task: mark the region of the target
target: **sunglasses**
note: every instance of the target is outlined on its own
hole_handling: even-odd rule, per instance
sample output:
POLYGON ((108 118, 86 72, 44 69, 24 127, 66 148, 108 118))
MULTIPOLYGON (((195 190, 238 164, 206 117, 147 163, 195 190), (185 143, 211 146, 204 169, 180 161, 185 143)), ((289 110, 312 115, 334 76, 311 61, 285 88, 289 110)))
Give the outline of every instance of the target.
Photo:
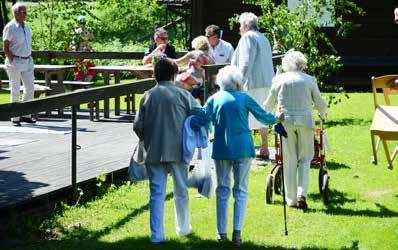
POLYGON ((158 37, 159 39, 163 41, 167 41, 168 39, 168 37, 158 37))

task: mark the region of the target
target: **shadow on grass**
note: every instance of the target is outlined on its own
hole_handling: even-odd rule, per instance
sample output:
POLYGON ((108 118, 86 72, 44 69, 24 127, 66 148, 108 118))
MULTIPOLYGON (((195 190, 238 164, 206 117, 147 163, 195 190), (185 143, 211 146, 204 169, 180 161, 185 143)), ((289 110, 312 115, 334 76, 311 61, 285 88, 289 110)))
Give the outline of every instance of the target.
MULTIPOLYGON (((215 240, 202 239, 193 233, 185 239, 181 241, 174 240, 170 240, 164 243, 158 244, 151 244, 149 241, 149 237, 133 237, 114 242, 105 242, 102 240, 86 238, 82 239, 78 239, 74 238, 56 241, 49 241, 21 246, 20 244, 18 249, 97 249, 116 249, 120 250, 129 249, 133 249, 137 250, 142 249, 162 249, 166 250, 168 249, 172 250, 179 249, 195 250, 216 249, 291 249, 299 249, 297 248, 291 248, 275 245, 260 245, 250 241, 244 242, 242 246, 238 248, 234 246, 231 242, 220 243, 215 240)), ((316 247, 304 247, 299 248, 308 250, 317 249, 326 249, 328 248, 316 247)))
MULTIPOLYGON (((348 193, 344 192, 341 192, 335 189, 330 189, 329 192, 330 201, 329 206, 341 206, 348 202, 351 203, 356 201, 356 200, 352 198, 348 198, 348 193)), ((322 195, 319 193, 310 193, 312 194, 308 194, 308 199, 322 201, 322 195)))
POLYGON ((329 205, 326 209, 322 210, 313 209, 309 209, 305 212, 325 212, 326 214, 335 215, 353 216, 370 217, 390 218, 394 217, 398 217, 398 212, 392 210, 378 203, 375 203, 379 210, 378 211, 367 209, 362 209, 356 210, 352 209, 344 208, 337 206, 329 205))
POLYGON ((370 125, 372 121, 371 119, 360 119, 346 118, 342 118, 344 119, 328 120, 324 123, 324 127, 326 128, 333 127, 341 126, 354 125, 370 125))
POLYGON ((340 163, 327 161, 326 164, 328 169, 330 170, 345 169, 351 169, 351 167, 347 165, 340 163))

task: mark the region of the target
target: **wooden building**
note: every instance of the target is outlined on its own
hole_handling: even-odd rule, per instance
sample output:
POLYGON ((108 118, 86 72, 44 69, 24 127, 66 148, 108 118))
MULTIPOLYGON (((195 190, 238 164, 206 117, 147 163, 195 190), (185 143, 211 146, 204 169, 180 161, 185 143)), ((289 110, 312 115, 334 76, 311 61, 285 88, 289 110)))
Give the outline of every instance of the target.
MULTIPOLYGON (((385 0, 381 1, 369 0, 356 1, 356 3, 365 10, 365 15, 352 17, 354 24, 354 29, 349 37, 342 39, 332 38, 333 42, 337 47, 338 53, 344 66, 342 70, 336 74, 337 80, 347 86, 365 86, 370 84, 370 77, 373 75, 379 75, 393 73, 398 73, 398 24, 395 24, 393 18, 393 9, 398 6, 398 0, 385 0)), ((189 11, 188 20, 187 20, 190 25, 189 40, 198 35, 204 34, 204 28, 211 24, 218 24, 223 30, 223 38, 236 46, 239 39, 239 31, 237 25, 234 30, 230 30, 228 19, 236 14, 247 11, 251 11, 257 14, 262 14, 257 6, 243 5, 241 0, 164 0, 157 2, 168 6, 171 10, 173 5, 178 3, 189 11)), ((333 28, 327 28, 329 33, 333 37, 334 33, 333 28)))

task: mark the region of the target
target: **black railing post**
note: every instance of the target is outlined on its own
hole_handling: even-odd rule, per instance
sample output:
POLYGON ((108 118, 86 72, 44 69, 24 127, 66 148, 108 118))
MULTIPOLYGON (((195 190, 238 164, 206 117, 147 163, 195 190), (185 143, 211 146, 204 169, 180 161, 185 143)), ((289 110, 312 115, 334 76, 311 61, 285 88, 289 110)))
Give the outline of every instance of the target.
POLYGON ((72 107, 72 167, 71 171, 72 177, 72 182, 73 200, 77 198, 77 170, 77 121, 77 110, 78 106, 74 105, 72 107))

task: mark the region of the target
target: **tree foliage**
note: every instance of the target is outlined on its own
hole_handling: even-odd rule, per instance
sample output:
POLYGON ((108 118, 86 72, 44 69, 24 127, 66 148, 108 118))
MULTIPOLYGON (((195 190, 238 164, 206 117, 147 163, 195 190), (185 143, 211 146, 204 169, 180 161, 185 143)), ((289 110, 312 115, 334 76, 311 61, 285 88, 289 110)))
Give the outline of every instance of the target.
MULTIPOLYGON (((165 8, 157 4, 155 0, 104 0, 92 1, 70 0, 53 0, 41 1, 35 0, 29 7, 28 21, 31 26, 33 34, 33 48, 45 50, 69 50, 72 41, 76 40, 76 30, 81 24, 78 17, 82 16, 85 17, 85 28, 94 34, 95 41, 105 44, 112 41, 117 40, 123 44, 127 44, 133 40, 136 41, 154 30, 154 27, 165 25, 168 18, 173 19, 174 16, 166 12, 165 8)), ((149 36, 147 40, 152 42, 152 36, 149 36)))
MULTIPOLYGON (((356 5, 353 0, 304 0, 299 3, 293 11, 289 10, 286 0, 278 1, 279 3, 273 0, 246 0, 245 3, 257 5, 261 8, 262 14, 259 18, 260 26, 270 40, 275 50, 279 50, 283 53, 290 49, 298 50, 304 53, 308 59, 308 73, 317 77, 320 87, 324 90, 342 91, 342 89, 337 87, 335 83, 325 83, 324 81, 342 66, 339 62, 339 58, 335 48, 327 34, 328 31, 334 31, 337 37, 347 36, 352 27, 352 23, 345 18, 350 15, 362 14, 363 10, 356 5), (332 13, 330 21, 334 27, 330 28, 322 27, 326 24, 320 21, 326 12, 332 13)), ((238 21, 235 17, 230 22, 232 26, 238 21)), ((333 103, 337 100, 329 100, 333 103)))
POLYGON ((32 46, 35 49, 50 50, 68 50, 71 43, 76 34, 75 29, 80 25, 78 18, 80 16, 92 16, 92 5, 91 5, 84 1, 73 0, 69 1, 55 0, 49 0, 45 1, 36 1, 30 6, 29 10, 28 21, 31 25, 33 35, 32 46))

